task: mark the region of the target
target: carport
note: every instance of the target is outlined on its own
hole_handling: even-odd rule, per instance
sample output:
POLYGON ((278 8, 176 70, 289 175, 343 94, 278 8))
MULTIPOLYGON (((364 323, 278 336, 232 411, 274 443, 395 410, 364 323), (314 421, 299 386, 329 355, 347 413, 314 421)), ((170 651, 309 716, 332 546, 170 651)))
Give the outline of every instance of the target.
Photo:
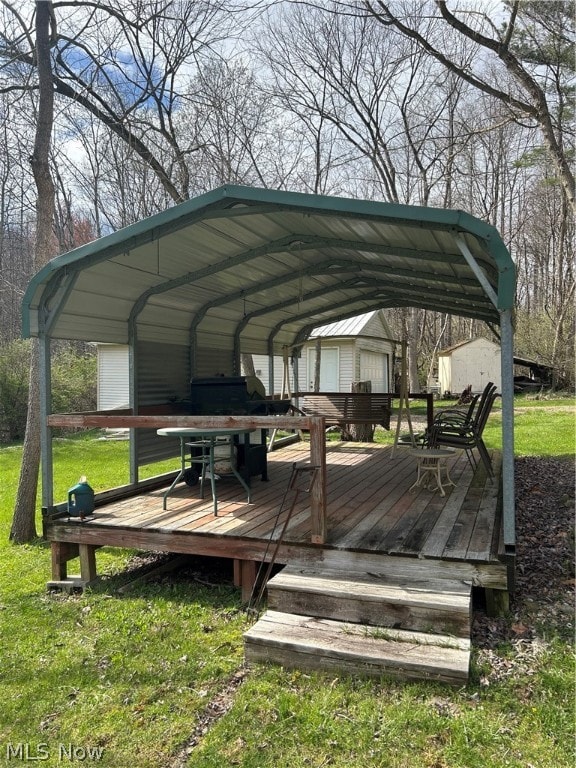
MULTIPOLYGON (((191 376, 238 375, 242 353, 278 355, 304 341, 312 328, 381 308, 410 306, 479 319, 500 328, 502 354, 503 532, 506 553, 514 556, 513 401, 513 361, 512 316, 516 276, 512 260, 496 229, 464 212, 233 186, 224 186, 51 260, 30 282, 23 303, 24 335, 39 337, 42 353, 41 419, 42 424, 43 508, 52 508, 51 403, 50 344, 58 339, 129 344, 130 353, 130 406, 134 414, 151 405, 181 401, 188 397, 191 376)), ((138 467, 160 451, 159 443, 139 430, 132 430, 131 480, 138 484, 138 467)))

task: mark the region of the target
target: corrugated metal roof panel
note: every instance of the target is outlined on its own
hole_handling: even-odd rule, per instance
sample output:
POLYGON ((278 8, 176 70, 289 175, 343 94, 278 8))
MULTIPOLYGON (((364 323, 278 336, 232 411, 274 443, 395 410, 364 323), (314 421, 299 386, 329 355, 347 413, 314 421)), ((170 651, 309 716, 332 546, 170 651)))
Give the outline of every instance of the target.
POLYGON ((314 329, 310 335, 312 337, 330 337, 353 336, 360 336, 368 322, 377 314, 377 310, 361 315, 332 323, 314 329))
POLYGON ((334 326, 320 333, 357 335, 362 316, 388 306, 416 306, 499 323, 499 310, 513 307, 515 269, 496 229, 462 212, 230 186, 218 189, 52 260, 30 282, 23 304, 25 334, 124 343, 134 336, 194 345, 196 337, 210 338, 233 350, 279 352, 282 346, 301 342, 314 327, 334 326))

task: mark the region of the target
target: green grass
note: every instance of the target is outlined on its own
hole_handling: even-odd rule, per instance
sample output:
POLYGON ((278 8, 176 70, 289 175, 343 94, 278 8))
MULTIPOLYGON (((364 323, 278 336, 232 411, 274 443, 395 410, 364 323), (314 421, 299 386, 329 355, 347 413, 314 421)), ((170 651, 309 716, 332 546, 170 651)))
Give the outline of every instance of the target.
MULTIPOLYGON (((514 426, 515 456, 574 456, 576 445, 576 402, 574 398, 561 398, 550 400, 540 400, 530 399, 525 396, 516 396, 514 404, 515 409, 514 426)), ((502 424, 501 401, 497 400, 485 428, 484 439, 489 448, 501 449, 502 441, 502 424)), ((394 441, 396 422, 393 414, 389 431, 378 428, 375 439, 385 444, 390 444, 394 441)), ((425 416, 426 412, 425 408, 411 406, 411 411, 414 415, 425 416)), ((436 408, 451 407, 447 402, 438 401, 436 408)))
MULTIPOLYGON (((514 433, 515 451, 516 456, 573 456, 576 447, 575 438, 576 430, 575 413, 574 409, 561 410, 553 413, 550 409, 536 407, 516 412, 514 421, 515 425, 514 433)), ((491 415, 485 428, 484 439, 488 447, 501 448, 501 441, 502 419, 500 410, 491 415)))
POLYGON ((492 768, 503 766, 567 766, 571 764, 570 748, 561 735, 570 733, 569 717, 571 687, 567 677, 551 714, 549 698, 525 679, 517 679, 513 685, 480 693, 475 685, 455 692, 430 684, 400 683, 389 681, 372 681, 260 668, 240 689, 231 712, 213 728, 196 753, 190 765, 214 768, 224 765, 261 766, 388 766, 396 768, 492 768), (535 695, 526 699, 527 688, 535 695))
MULTIPOLYGON (((22 762, 8 750, 27 744, 28 754, 49 754, 43 765, 60 766, 71 762, 60 748, 102 749, 101 758, 81 761, 116 768, 162 768, 170 766, 204 714, 219 715, 224 690, 243 662, 242 632, 252 622, 240 609, 239 597, 225 568, 209 587, 201 579, 167 578, 137 584, 124 594, 118 590, 129 578, 124 568, 135 554, 127 550, 100 550, 97 561, 104 578, 97 588, 75 596, 46 593, 45 585, 50 573, 50 552, 42 541, 26 546, 12 546, 8 537, 21 451, 19 446, 0 448, 0 678, 3 696, 0 711, 0 765, 22 762)), ((202 768, 238 765, 248 768, 303 768, 307 766, 418 768, 573 768, 574 651, 559 617, 557 624, 548 620, 541 654, 531 669, 486 686, 481 662, 474 655, 471 683, 456 692, 441 685, 374 681, 262 667, 252 668, 230 701, 230 711, 215 720, 206 733, 200 733, 187 765, 202 768)), ((67 488, 85 473, 96 490, 127 482, 127 444, 95 441, 92 435, 84 435, 55 444, 56 498, 65 498, 67 488)), ((574 444, 574 414, 533 405, 517 413, 516 452, 533 455, 571 455, 574 444)), ((486 432, 490 442, 498 443, 498 412, 486 432)), ((515 649, 508 643, 499 650, 500 656, 514 658, 515 649)))

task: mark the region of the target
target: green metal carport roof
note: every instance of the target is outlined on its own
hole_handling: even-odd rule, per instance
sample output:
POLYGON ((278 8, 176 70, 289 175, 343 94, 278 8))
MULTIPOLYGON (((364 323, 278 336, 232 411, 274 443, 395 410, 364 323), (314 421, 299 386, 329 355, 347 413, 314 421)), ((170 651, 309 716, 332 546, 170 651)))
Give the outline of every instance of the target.
POLYGON ((182 344, 234 352, 269 353, 302 341, 313 327, 383 307, 412 306, 475 318, 499 325, 501 310, 512 310, 516 277, 512 260, 496 229, 462 211, 428 208, 234 186, 224 186, 53 259, 31 280, 23 301, 24 335, 103 342, 128 343, 134 339, 182 344))

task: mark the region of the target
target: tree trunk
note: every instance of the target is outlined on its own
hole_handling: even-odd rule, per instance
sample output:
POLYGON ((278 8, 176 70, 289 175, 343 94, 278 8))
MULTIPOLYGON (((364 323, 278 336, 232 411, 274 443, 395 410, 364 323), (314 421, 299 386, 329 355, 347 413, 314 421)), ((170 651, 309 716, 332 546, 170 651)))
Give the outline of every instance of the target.
POLYGON ((242 369, 245 376, 250 377, 254 377, 256 376, 254 364, 252 355, 247 353, 241 353, 241 359, 242 369))
MULTIPOLYGON (((55 22, 52 2, 45 0, 36 0, 36 52, 39 90, 38 113, 34 147, 31 164, 37 190, 36 215, 36 232, 34 258, 36 271, 52 256, 52 234, 55 200, 54 187, 50 170, 49 159, 54 110, 54 92, 50 53, 51 41, 55 39, 55 22)), ((20 475, 10 537, 16 543, 28 542, 36 537, 35 518, 37 489, 40 460, 39 375, 39 344, 35 343, 32 349, 27 422, 20 475)))
POLYGON ((320 392, 321 359, 321 348, 322 346, 321 337, 318 337, 316 341, 315 348, 315 362, 314 373, 313 392, 320 392))
POLYGON ((39 346, 36 338, 32 344, 29 381, 28 410, 21 467, 14 512, 10 534, 10 539, 16 543, 26 543, 37 537, 35 522, 36 503, 40 460, 40 423, 38 403, 39 399, 39 346))
MULTIPOLYGON (((342 429, 342 440, 358 442, 373 442, 375 425, 371 424, 345 424, 342 429)), ((351 389, 352 392, 371 392, 371 381, 352 382, 351 389)))

